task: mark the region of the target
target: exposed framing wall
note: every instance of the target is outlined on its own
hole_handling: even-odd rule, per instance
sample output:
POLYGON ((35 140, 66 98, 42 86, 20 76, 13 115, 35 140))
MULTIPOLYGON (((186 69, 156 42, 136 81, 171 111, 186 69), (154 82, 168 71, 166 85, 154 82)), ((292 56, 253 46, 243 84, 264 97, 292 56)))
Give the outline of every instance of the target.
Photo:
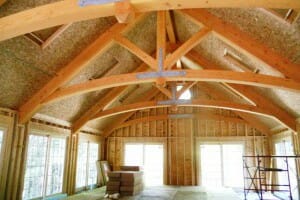
MULTIPOLYGON (((134 124, 130 126, 120 128, 115 130, 107 140, 107 151, 106 155, 108 160, 115 170, 118 170, 120 166, 124 164, 124 144, 129 141, 134 141, 143 143, 160 142, 165 144, 165 168, 167 169, 165 175, 165 184, 170 185, 198 185, 197 147, 199 142, 210 141, 230 141, 234 142, 239 141, 243 141, 245 145, 245 151, 247 155, 264 154, 269 154, 269 144, 266 136, 262 136, 262 134, 255 129, 246 124, 214 120, 196 119, 189 118, 179 119, 172 119, 153 121, 134 124)), ((167 113, 167 109, 157 109, 155 110, 150 110, 148 114, 144 112, 138 112, 132 119, 137 119, 152 114, 160 114, 167 113)), ((185 108, 178 111, 179 112, 191 112, 190 108, 185 108)))

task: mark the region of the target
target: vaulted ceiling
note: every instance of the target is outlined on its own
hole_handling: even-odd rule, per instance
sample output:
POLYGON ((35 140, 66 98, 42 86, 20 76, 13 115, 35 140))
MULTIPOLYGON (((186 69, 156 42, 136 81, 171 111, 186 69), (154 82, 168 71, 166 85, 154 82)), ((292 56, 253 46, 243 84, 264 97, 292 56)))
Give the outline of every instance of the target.
POLYGON ((162 105, 160 101, 169 99, 174 100, 185 90, 189 89, 194 92, 191 102, 178 102, 177 107, 194 107, 194 112, 200 109, 224 109, 228 110, 260 131, 269 134, 271 129, 278 126, 292 130, 296 130, 296 119, 300 117, 300 20, 299 13, 300 3, 296 1, 276 1, 273 6, 277 9, 253 8, 237 8, 241 7, 267 7, 266 1, 247 5, 240 1, 235 1, 231 8, 218 8, 223 6, 208 0, 208 5, 200 1, 196 3, 186 3, 182 1, 166 1, 161 9, 175 8, 175 10, 157 11, 156 1, 125 1, 120 5, 110 4, 79 7, 76 1, 27 1, 9 0, 0 7, 0 86, 0 106, 17 110, 20 114, 20 120, 23 124, 33 116, 47 116, 66 121, 70 123, 74 132, 89 127, 102 131, 105 136, 140 110, 168 107, 170 113, 175 113, 172 104, 162 105), (172 87, 176 84, 182 84, 184 88, 172 97, 172 87), (177 8, 194 8, 178 10, 177 8))

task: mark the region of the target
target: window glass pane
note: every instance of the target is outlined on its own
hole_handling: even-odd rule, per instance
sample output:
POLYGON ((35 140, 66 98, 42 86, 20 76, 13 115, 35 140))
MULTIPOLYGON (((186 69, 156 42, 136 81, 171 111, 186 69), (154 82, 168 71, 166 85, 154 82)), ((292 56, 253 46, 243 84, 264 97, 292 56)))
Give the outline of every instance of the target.
POLYGON ((214 187, 218 187, 222 186, 222 179, 221 150, 221 146, 219 145, 201 145, 200 147, 200 151, 201 161, 200 159, 201 172, 200 176, 202 183, 203 186, 214 187))
POLYGON ((60 193, 62 192, 63 176, 64 171, 65 153, 66 143, 65 139, 61 138, 53 138, 52 137, 51 142, 49 157, 48 173, 47 182, 47 195, 55 194, 60 193))
POLYGON ((4 131, 0 129, 0 154, 1 156, 1 152, 3 140, 4 131))
POLYGON ((95 143, 90 143, 89 150, 89 160, 88 181, 88 185, 97 184, 97 176, 96 161, 98 161, 98 151, 99 151, 98 147, 99 145, 95 143))
POLYGON ((156 186, 163 185, 163 145, 145 145, 144 148, 145 152, 144 153, 145 157, 144 158, 145 163, 144 164, 144 169, 145 185, 148 186, 156 186))
POLYGON ((222 145, 223 155, 223 166, 224 174, 223 172, 224 178, 224 186, 231 187, 235 187, 239 188, 243 187, 243 158, 242 160, 243 152, 243 145, 235 144, 225 144, 227 145, 222 145))
POLYGON ((125 165, 132 166, 143 166, 143 144, 126 144, 125 147, 125 165))
POLYGON ((47 143, 47 137, 41 136, 29 135, 29 140, 27 156, 26 169, 24 181, 23 199, 29 199, 38 197, 42 197, 45 166, 46 157, 47 143))
POLYGON ((88 143, 86 142, 84 143, 79 143, 78 148, 77 166, 76 175, 76 188, 78 188, 86 186, 86 181, 87 161, 87 157, 88 151, 87 153, 88 147, 88 143))

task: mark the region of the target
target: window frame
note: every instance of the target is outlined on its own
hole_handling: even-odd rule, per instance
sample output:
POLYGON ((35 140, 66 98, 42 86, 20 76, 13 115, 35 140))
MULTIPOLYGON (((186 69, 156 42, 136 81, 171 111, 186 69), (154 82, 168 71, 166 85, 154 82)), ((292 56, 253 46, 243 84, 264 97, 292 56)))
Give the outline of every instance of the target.
POLYGON ((78 140, 76 158, 76 164, 75 183, 75 191, 76 193, 93 188, 93 189, 98 187, 99 184, 98 179, 98 173, 97 175, 97 179, 96 184, 92 184, 90 185, 88 184, 89 172, 90 146, 91 142, 93 144, 97 144, 98 146, 98 160, 102 159, 101 158, 102 147, 101 143, 102 141, 101 137, 93 135, 91 135, 80 133, 78 136, 78 140), (78 155, 78 148, 81 143, 88 143, 87 148, 87 154, 86 167, 85 186, 79 187, 76 186, 77 173, 78 155))
POLYGON ((46 165, 44 171, 44 175, 43 180, 44 184, 42 194, 42 195, 43 196, 34 198, 35 199, 41 199, 51 197, 56 195, 65 193, 64 188, 65 188, 67 172, 68 146, 69 145, 68 140, 68 134, 64 133, 62 133, 55 128, 53 129, 45 125, 45 129, 39 126, 41 125, 37 125, 38 127, 30 128, 29 128, 26 144, 27 142, 26 152, 24 166, 23 174, 24 176, 22 186, 22 195, 24 190, 25 178, 26 170, 28 158, 29 140, 30 135, 38 136, 47 137, 47 141, 46 156, 45 161, 46 165), (47 195, 47 179, 50 159, 50 151, 52 138, 56 138, 65 139, 65 144, 64 165, 63 174, 62 187, 62 191, 58 193, 47 195))

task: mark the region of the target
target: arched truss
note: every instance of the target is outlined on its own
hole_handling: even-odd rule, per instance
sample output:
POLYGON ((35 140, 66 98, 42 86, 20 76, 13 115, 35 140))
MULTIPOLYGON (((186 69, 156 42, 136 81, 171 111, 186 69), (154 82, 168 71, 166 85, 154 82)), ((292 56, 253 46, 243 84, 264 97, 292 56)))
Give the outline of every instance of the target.
MULTIPOLYGON (((163 78, 167 81, 200 81, 219 82, 223 82, 240 84, 263 87, 269 88, 273 88, 286 89, 294 91, 300 91, 300 83, 297 82, 290 79, 282 78, 271 76, 251 73, 245 72, 225 71, 215 70, 183 70, 186 74, 185 76, 169 77, 163 78)), ((48 103, 72 96, 94 91, 115 87, 127 85, 139 84, 155 82, 157 81, 157 78, 149 78, 143 79, 137 78, 137 74, 138 75, 142 73, 130 73, 124 74, 111 76, 93 80, 84 83, 78 84, 64 88, 58 90, 51 95, 43 102, 44 104, 48 103)))
POLYGON ((151 116, 139 118, 127 121, 116 127, 115 129, 123 128, 126 127, 141 123, 145 123, 150 122, 163 120, 174 119, 192 119, 194 118, 199 119, 212 120, 229 122, 236 123, 245 124, 249 124, 245 120, 234 117, 227 117, 219 115, 214 114, 200 113, 182 113, 178 114, 164 114, 151 116))
MULTIPOLYGON (((0 19, 0 41, 38 30, 44 29, 64 24, 107 16, 117 15, 114 4, 113 3, 101 5, 97 5, 82 7, 78 6, 78 0, 65 0, 49 4, 48 4, 31 9, 20 12, 0 19)), ((285 8, 300 8, 300 1, 296 0, 273 0, 271 6, 269 0, 252 1, 236 0, 225 0, 221 1, 217 0, 199 0, 195 1, 179 0, 130 0, 130 5, 134 8, 135 12, 146 12, 160 10, 195 8, 232 7, 230 8, 239 7, 239 8, 260 7, 285 8)))
MULTIPOLYGON (((235 102, 221 101, 210 100, 194 99, 196 100, 191 100, 191 102, 178 105, 176 106, 183 107, 199 107, 218 108, 236 111, 238 111, 256 114, 266 116, 273 118, 275 117, 269 112, 261 108, 254 106, 245 104, 233 103, 235 102)), ((147 109, 156 108, 170 107, 173 105, 159 105, 157 101, 146 101, 144 102, 139 102, 131 104, 123 105, 112 108, 101 112, 94 116, 91 120, 100 119, 125 113, 135 111, 147 109)))

